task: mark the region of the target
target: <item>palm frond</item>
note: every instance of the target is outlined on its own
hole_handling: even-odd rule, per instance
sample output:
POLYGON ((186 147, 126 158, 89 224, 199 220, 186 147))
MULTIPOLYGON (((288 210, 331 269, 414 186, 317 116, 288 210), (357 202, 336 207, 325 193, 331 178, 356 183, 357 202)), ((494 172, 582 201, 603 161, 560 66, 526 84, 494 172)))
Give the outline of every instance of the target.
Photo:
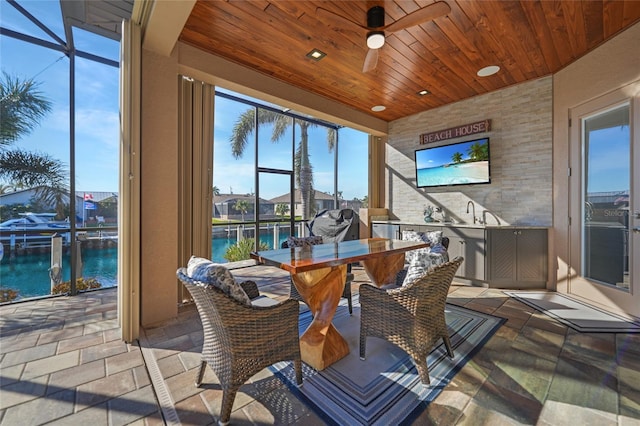
POLYGON ((47 154, 16 149, 14 150, 0 152, 0 176, 11 182, 19 182, 26 187, 46 186, 53 188, 66 187, 66 184, 69 180, 69 175, 63 163, 47 154))
POLYGON ((335 147, 336 143, 336 139, 337 133, 335 129, 333 128, 327 128, 327 140, 328 152, 332 152, 335 147))
POLYGON ((29 80, 24 80, 14 77, 3 71, 0 83, 0 146, 12 144, 24 136, 28 134, 38 125, 40 121, 51 109, 52 104, 43 95, 38 89, 39 83, 29 80))
POLYGON ((232 155, 237 159, 242 157, 248 143, 248 137, 255 129, 255 108, 250 108, 239 116, 238 120, 235 122, 230 140, 232 151, 232 155))
POLYGON ((293 118, 282 114, 277 114, 277 118, 273 121, 274 127, 272 132, 271 141, 274 143, 278 142, 284 134, 289 127, 293 125, 293 118))

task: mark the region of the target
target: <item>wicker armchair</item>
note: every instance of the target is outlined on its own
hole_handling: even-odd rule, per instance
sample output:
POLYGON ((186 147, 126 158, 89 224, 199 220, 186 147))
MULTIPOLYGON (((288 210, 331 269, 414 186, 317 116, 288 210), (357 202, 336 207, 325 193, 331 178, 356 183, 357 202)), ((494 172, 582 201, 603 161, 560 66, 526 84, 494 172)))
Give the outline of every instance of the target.
MULTIPOLYGON (((300 354, 298 321, 299 307, 297 302, 290 300, 269 307, 247 306, 234 300, 213 286, 205 286, 191 279, 184 268, 179 268, 177 275, 193 297, 202 322, 204 337, 201 363, 196 382, 196 387, 201 385, 207 363, 211 367, 218 379, 223 391, 219 424, 229 423, 233 403, 238 389, 252 376, 263 369, 277 362, 293 359, 297 383, 302 384, 302 367, 300 354)), ((243 285, 246 290, 250 289, 243 285)))
MULTIPOLYGON (((351 284, 354 279, 354 275, 351 271, 351 263, 347 267, 347 272, 345 282, 345 286, 341 297, 347 299, 348 305, 348 309, 351 316, 353 312, 351 284)), ((304 300, 294 285, 292 280, 290 280, 290 299, 298 301, 304 301, 304 300)), ((289 248, 287 241, 286 240, 281 243, 281 249, 289 248)))
POLYGON ((463 257, 457 257, 451 261, 435 267, 421 278, 403 287, 388 290, 380 289, 366 283, 360 286, 361 321, 360 336, 360 358, 364 360, 367 336, 379 337, 396 345, 405 351, 413 358, 422 382, 428 385, 430 381, 427 363, 427 356, 431 349, 439 340, 443 339, 449 356, 453 358, 453 354, 445 320, 445 307, 448 291, 456 272, 463 260, 463 257))

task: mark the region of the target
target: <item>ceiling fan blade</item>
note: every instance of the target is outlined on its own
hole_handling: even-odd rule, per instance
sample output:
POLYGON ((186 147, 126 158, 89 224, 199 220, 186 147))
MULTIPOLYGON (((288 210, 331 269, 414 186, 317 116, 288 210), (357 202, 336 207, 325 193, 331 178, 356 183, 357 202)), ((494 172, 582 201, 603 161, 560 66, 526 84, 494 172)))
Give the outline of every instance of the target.
POLYGON ((367 27, 349 18, 337 13, 319 6, 316 9, 316 14, 319 16, 324 16, 328 19, 330 18, 337 17, 345 23, 351 24, 356 26, 364 30, 367 30, 367 27))
POLYGON ((380 50, 378 49, 369 49, 364 61, 363 70, 364 73, 368 72, 376 68, 378 60, 379 55, 378 51, 380 50))
POLYGON ((401 18, 385 27, 384 30, 390 32, 395 32, 436 19, 449 13, 451 10, 450 6, 445 1, 438 1, 415 11, 401 18))

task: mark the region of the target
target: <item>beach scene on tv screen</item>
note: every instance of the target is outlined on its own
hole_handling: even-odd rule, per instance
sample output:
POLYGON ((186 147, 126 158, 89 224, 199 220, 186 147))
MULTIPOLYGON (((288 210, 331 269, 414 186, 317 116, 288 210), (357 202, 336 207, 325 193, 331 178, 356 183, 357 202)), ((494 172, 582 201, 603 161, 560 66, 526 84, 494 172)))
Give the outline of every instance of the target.
POLYGON ((417 187, 483 183, 490 182, 489 171, 489 140, 486 138, 477 140, 431 148, 415 151, 417 187))

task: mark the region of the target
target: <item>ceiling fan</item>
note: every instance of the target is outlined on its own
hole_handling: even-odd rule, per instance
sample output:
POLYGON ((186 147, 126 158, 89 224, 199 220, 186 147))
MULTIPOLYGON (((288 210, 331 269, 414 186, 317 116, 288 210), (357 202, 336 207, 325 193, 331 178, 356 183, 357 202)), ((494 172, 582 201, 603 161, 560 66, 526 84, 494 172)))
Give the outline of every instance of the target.
POLYGON ((379 49, 384 45, 386 33, 391 33, 403 30, 413 26, 422 24, 445 15, 451 11, 450 5, 443 1, 436 2, 412 12, 407 15, 388 25, 384 24, 385 16, 385 12, 383 6, 375 6, 370 8, 367 12, 367 25, 365 26, 347 17, 322 7, 318 7, 316 12, 320 14, 330 14, 343 20, 343 21, 367 31, 366 42, 369 49, 364 61, 363 72, 367 72, 373 70, 377 65, 379 53, 379 49))

